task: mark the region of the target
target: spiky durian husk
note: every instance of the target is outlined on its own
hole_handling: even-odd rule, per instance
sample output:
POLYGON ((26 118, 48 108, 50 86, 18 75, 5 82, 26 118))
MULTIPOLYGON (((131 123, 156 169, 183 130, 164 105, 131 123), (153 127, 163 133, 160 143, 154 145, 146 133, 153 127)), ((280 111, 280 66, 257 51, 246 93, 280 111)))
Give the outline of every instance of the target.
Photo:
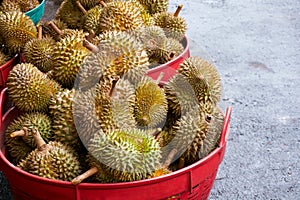
POLYGON ((167 37, 177 39, 175 40, 181 41, 185 35, 186 34, 187 26, 185 19, 179 16, 176 17, 172 16, 167 16, 171 18, 167 18, 166 20, 166 23, 164 27, 163 27, 167 37))
MULTIPOLYGON (((45 36, 49 36, 56 40, 57 42, 60 38, 60 35, 51 28, 49 24, 49 21, 44 21, 46 22, 41 22, 41 23, 43 30, 43 35, 45 36)), ((59 19, 53 19, 52 21, 62 32, 63 30, 68 28, 67 24, 62 21, 59 19)))
POLYGON ((106 58, 110 64, 106 68, 103 75, 104 79, 115 80, 120 78, 126 74, 128 80, 136 80, 135 76, 138 74, 145 74, 147 70, 149 65, 147 53, 144 49, 142 44, 136 40, 136 38, 132 34, 125 32, 115 31, 107 32, 99 36, 99 42, 98 46, 100 51, 104 52, 106 58), (126 73, 131 69, 131 73, 126 73))
POLYGON ((16 11, 20 12, 22 11, 20 6, 17 2, 9 0, 3 0, 1 3, 0 7, 0 11, 5 12, 16 11))
POLYGON ((169 1, 167 0, 139 0, 140 3, 145 6, 145 7, 150 14, 153 15, 157 13, 166 12, 168 9, 169 1))
POLYGON ((170 173, 173 172, 168 169, 168 168, 162 167, 157 169, 147 178, 153 178, 165 175, 170 173))
POLYGON ((66 23, 69 28, 76 29, 81 29, 83 24, 84 19, 83 15, 84 16, 82 12, 75 3, 75 1, 73 0, 64 0, 61 4, 56 13, 55 19, 59 19, 65 23, 66 23))
POLYGON ((153 52, 153 54, 151 58, 150 58, 152 61, 153 63, 153 60, 157 60, 158 63, 163 64, 170 61, 174 59, 182 53, 184 49, 183 45, 178 41, 172 38, 168 38, 164 40, 155 52, 153 52))
POLYGON ((137 31, 138 35, 138 36, 143 44, 145 45, 145 49, 147 50, 147 54, 149 57, 150 58, 154 56, 155 56, 155 54, 159 49, 161 45, 167 38, 165 34, 163 29, 158 26, 149 26, 141 28, 137 31))
POLYGON ((93 31, 95 35, 99 35, 101 33, 100 20, 100 16, 102 11, 102 7, 99 5, 98 5, 93 8, 87 11, 87 14, 86 12, 84 22, 83 29, 88 32, 93 31))
POLYGON ((134 115, 138 125, 142 127, 146 127, 153 128, 163 121, 165 119, 167 112, 167 100, 163 89, 158 86, 151 78, 145 76, 141 81, 137 83, 135 91, 135 96, 134 115))
POLYGON ((59 142, 54 141, 50 141, 43 150, 36 149, 33 151, 24 159, 16 166, 32 174, 40 176, 46 178, 65 181, 70 181, 81 173, 80 164, 77 157, 75 151, 71 148, 59 142))
POLYGON ((144 22, 139 9, 132 4, 132 2, 128 1, 122 2, 124 1, 117 1, 115 2, 111 2, 106 5, 108 6, 103 7, 100 17, 100 22, 102 32, 109 31, 117 30, 121 31, 130 30, 135 30, 140 28, 143 26, 144 22))
MULTIPOLYGON (((33 128, 37 128, 42 138, 46 141, 44 142, 48 142, 53 139, 51 138, 53 137, 52 130, 52 122, 49 116, 43 113, 35 112, 33 113, 26 113, 19 116, 9 125, 6 131, 6 138, 10 138, 10 134, 11 134, 16 131, 23 130, 21 129, 26 128, 28 132, 28 136, 23 136, 22 138, 26 144, 30 146, 32 149, 36 148, 36 144, 32 135, 32 132, 33 128)), ((18 138, 11 138, 13 140, 18 138)))
POLYGON ((199 102, 204 102, 209 101, 213 104, 215 104, 220 100, 221 92, 221 81, 220 76, 217 70, 213 65, 199 57, 194 56, 194 57, 187 58, 184 62, 180 64, 178 71, 181 74, 186 77, 194 89, 194 90, 199 102))
POLYGON ((13 54, 17 53, 22 51, 25 45, 28 41, 32 39, 37 38, 37 31, 35 26, 33 22, 29 17, 25 15, 25 13, 13 11, 14 12, 5 12, 0 15, 0 35, 2 35, 4 43, 9 52, 13 54))
POLYGON ((217 147, 220 137, 222 130, 223 122, 224 120, 224 116, 220 109, 216 107, 215 106, 212 113, 210 116, 209 121, 206 117, 206 121, 210 122, 209 123, 209 127, 206 135, 204 140, 203 141, 203 146, 202 144, 199 148, 198 146, 198 155, 199 159, 201 159, 205 157, 217 147))
POLYGON ((24 141, 21 137, 13 138, 10 137, 9 134, 7 134, 5 140, 5 144, 11 160, 12 162, 12 163, 16 164, 18 163, 28 155, 33 149, 27 144, 24 141))
POLYGON ((53 78, 58 82, 64 86, 64 87, 71 88, 74 86, 74 82, 77 74, 81 65, 82 64, 84 59, 90 52, 88 49, 83 46, 81 37, 77 37, 77 35, 71 35, 73 36, 66 37, 57 42, 53 50, 53 78))
POLYGON ((10 58, 9 57, 9 56, 4 53, 0 51, 0 66, 7 62, 10 58))
POLYGON ((85 147, 89 140, 101 129, 100 123, 97 117, 95 103, 96 94, 96 90, 97 89, 93 88, 91 89, 83 92, 78 90, 75 91, 73 99, 73 114, 74 124, 75 124, 78 135, 85 147))
POLYGON ((49 112, 52 117, 53 121, 52 125, 53 133, 53 137, 55 141, 59 141, 63 143, 64 144, 74 147, 77 149, 81 146, 80 138, 79 137, 74 123, 73 110, 73 105, 75 89, 70 90, 66 89, 65 90, 58 92, 52 99, 51 97, 49 108, 49 112))
MULTIPOLYGON (((100 1, 98 0, 71 0, 75 5, 76 1, 79 1, 82 6, 87 10, 89 10, 93 8, 94 7, 99 4, 100 1)), ((104 2, 106 2, 109 0, 104 0, 104 2)))
POLYGON ((52 63, 53 55, 53 48, 55 44, 55 42, 52 38, 48 37, 45 37, 41 39, 33 39, 26 43, 25 47, 24 48, 24 57, 26 61, 26 62, 30 63, 34 65, 40 70, 43 72, 47 72, 52 69, 53 65, 52 63))
POLYGON ((13 0, 17 3, 18 3, 22 11, 22 12, 26 12, 31 10, 37 7, 40 3, 38 0, 13 0))
POLYGON ((132 130, 117 130, 111 131, 107 134, 99 135, 92 139, 88 149, 90 153, 96 160, 99 167, 103 169, 106 175, 113 177, 116 182, 131 181, 145 179, 157 169, 160 165, 161 151, 159 146, 157 142, 148 132, 140 130, 134 129, 132 130))
POLYGON ((8 93, 14 104, 21 110, 26 112, 35 111, 43 111, 47 110, 51 97, 59 90, 59 86, 54 81, 50 79, 33 65, 29 63, 24 63, 16 65, 10 72, 7 81, 8 93))

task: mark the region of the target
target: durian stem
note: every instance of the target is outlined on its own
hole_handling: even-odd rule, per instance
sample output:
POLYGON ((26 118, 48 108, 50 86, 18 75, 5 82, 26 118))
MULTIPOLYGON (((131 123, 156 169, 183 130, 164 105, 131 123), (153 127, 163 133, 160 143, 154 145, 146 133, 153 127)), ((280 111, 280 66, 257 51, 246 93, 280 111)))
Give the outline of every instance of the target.
POLYGON ((10 137, 27 136, 29 135, 28 130, 26 127, 23 127, 21 130, 17 131, 14 132, 10 134, 10 137))
POLYGON ((81 1, 76 1, 76 4, 81 12, 84 14, 88 13, 87 12, 87 11, 82 5, 80 2, 81 1))
POLYGON ((176 11, 175 10, 174 16, 177 17, 178 17, 179 14, 183 6, 182 4, 179 4, 176 11))
POLYGON ((95 45, 91 43, 87 40, 84 40, 83 42, 83 46, 84 46, 92 52, 94 53, 98 53, 99 52, 99 48, 95 45))
POLYGON ((44 149, 45 149, 46 145, 45 141, 44 140, 41 136, 37 128, 33 128, 32 133, 32 134, 37 145, 37 147, 40 151, 44 149))
POLYGON ((185 160, 182 156, 179 161, 178 168, 178 170, 183 168, 185 163, 185 160))
POLYGON ((99 171, 97 167, 95 166, 93 167, 82 174, 78 176, 71 181, 73 185, 76 185, 80 183, 87 178, 95 174, 99 171))
POLYGON ((100 1, 100 4, 104 7, 108 6, 107 5, 104 1, 100 1))
POLYGON ((62 31, 54 24, 55 23, 51 21, 50 20, 49 25, 58 35, 61 35, 62 33, 62 31))
POLYGON ((177 154, 177 150, 176 149, 172 149, 167 158, 163 166, 163 167, 168 168, 176 154, 177 154))
POLYGON ((92 30, 90 30, 88 35, 86 36, 86 40, 90 42, 91 42, 94 37, 95 37, 95 32, 92 30))
POLYGON ((155 137, 159 135, 159 133, 163 130, 161 128, 157 128, 156 130, 151 133, 151 135, 155 137))
POLYGON ((38 39, 42 39, 42 26, 40 24, 38 27, 38 39))

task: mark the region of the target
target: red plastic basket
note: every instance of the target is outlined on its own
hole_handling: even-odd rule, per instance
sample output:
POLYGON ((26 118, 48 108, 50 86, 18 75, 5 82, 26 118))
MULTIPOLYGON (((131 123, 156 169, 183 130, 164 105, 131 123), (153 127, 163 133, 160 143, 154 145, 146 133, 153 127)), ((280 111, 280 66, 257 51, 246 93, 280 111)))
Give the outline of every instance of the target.
POLYGON ((182 41, 182 43, 184 47, 184 51, 178 56, 174 59, 166 63, 153 68, 148 70, 146 75, 150 77, 156 81, 162 72, 164 73, 162 78, 161 81, 164 82, 168 81, 176 73, 179 66, 185 59, 190 57, 190 52, 189 47, 190 49, 189 41, 187 37, 188 36, 185 36, 182 41))
POLYGON ((47 179, 30 174, 16 167, 7 160, 4 144, 4 132, 10 121, 14 119, 19 113, 17 109, 13 107, 9 109, 2 117, 2 106, 5 99, 6 88, 1 92, 0 99, 0 115, 1 119, 0 126, 1 130, 0 135, 0 168, 8 180, 11 188, 12 194, 15 199, 30 200, 44 200, 48 199, 63 200, 88 200, 107 199, 111 200, 124 199, 136 200, 176 199, 207 199, 214 182, 219 166, 223 159, 225 151, 227 139, 229 134, 229 125, 231 113, 231 107, 228 107, 225 116, 219 146, 205 158, 187 167, 169 174, 154 178, 139 181, 108 184, 84 183, 75 186, 68 182, 47 179))
POLYGON ((18 54, 16 55, 7 62, 4 64, 0 66, 0 87, 1 89, 5 87, 6 87, 6 82, 10 71, 15 65, 19 63, 20 59, 20 58, 18 54))

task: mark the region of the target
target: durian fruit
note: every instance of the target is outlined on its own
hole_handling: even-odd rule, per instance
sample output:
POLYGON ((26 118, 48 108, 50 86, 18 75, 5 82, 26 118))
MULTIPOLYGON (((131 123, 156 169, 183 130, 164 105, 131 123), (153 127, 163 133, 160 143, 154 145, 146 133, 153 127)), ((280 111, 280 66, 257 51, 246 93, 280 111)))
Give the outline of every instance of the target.
POLYGON ((209 101, 215 105, 220 99, 222 87, 221 86, 221 81, 220 76, 215 66, 206 61, 199 57, 195 56, 183 60, 185 61, 180 64, 178 71, 181 74, 186 77, 194 89, 194 90, 199 102, 204 102, 209 101))
POLYGON ((149 57, 150 60, 152 64, 159 63, 159 64, 163 64, 170 61, 174 59, 182 53, 184 49, 183 45, 178 41, 172 38, 168 38, 164 40, 153 53, 151 57, 149 57))
POLYGON ((86 173, 72 180, 72 184, 77 184, 84 180, 86 177, 98 173, 97 176, 102 177, 105 181, 111 177, 116 182, 135 181, 145 179, 157 169, 160 165, 161 151, 158 143, 148 132, 136 129, 130 130, 113 130, 106 134, 97 134, 90 142, 88 149, 95 162, 91 162, 91 169, 86 173))
POLYGON ((1 0, 0 11, 5 12, 15 11, 22 12, 20 5, 15 1, 7 0, 3 0, 2 2, 1 0))
POLYGON ((136 40, 133 34, 127 32, 115 31, 108 32, 101 34, 98 38, 99 42, 98 44, 99 52, 104 52, 106 59, 108 59, 109 64, 106 68, 103 74, 103 78, 110 80, 117 80, 125 75, 126 75, 128 80, 134 81, 142 75, 146 74, 149 65, 147 53, 144 49, 143 44, 136 40), (132 71, 129 73, 127 72, 132 71))
POLYGON ((67 36, 55 44, 53 51, 53 70, 52 75, 53 79, 60 83, 62 85, 67 88, 72 88, 78 72, 81 65, 82 65, 84 58, 91 52, 87 48, 83 46, 83 40, 84 34, 77 34, 75 35, 67 36))
POLYGON ((159 26, 163 28, 165 32, 167 37, 173 38, 179 41, 181 41, 184 36, 186 32, 187 26, 185 19, 179 16, 178 15, 182 7, 182 5, 179 5, 175 13, 174 14, 172 13, 165 12, 159 13, 155 15, 154 16, 155 25, 159 26))
POLYGON ((42 38, 42 26, 39 26, 38 31, 39 29, 39 36, 37 39, 33 39, 27 42, 24 48, 24 57, 26 61, 27 62, 32 64, 37 67, 40 71, 45 72, 47 72, 52 69, 53 65, 52 63, 53 55, 53 48, 55 44, 55 41, 50 36, 42 38))
POLYGON ((0 66, 6 63, 10 58, 10 57, 1 51, 0 52, 0 66))
POLYGON ((33 136, 38 147, 30 153, 26 158, 20 161, 17 166, 23 170, 35 175, 46 178, 65 181, 70 181, 79 175, 81 172, 80 164, 76 153, 73 149, 59 142, 53 141, 46 143, 42 138, 36 129, 34 129, 33 136))
POLYGON ((67 24, 68 27, 74 29, 81 29, 83 24, 84 18, 82 12, 79 8, 74 0, 64 0, 61 4, 56 13, 55 18, 60 20, 67 24))
POLYGON ((100 24, 102 32, 118 30, 119 31, 131 30, 135 30, 141 28, 144 24, 144 22, 141 14, 139 9, 133 5, 131 1, 114 1, 116 2, 112 2, 105 4, 102 3, 103 7, 100 16, 100 24))
POLYGON ((159 177, 170 173, 173 172, 166 167, 162 167, 157 169, 147 178, 152 178, 159 177))
POLYGON ((59 19, 54 19, 50 21, 47 21, 41 22, 41 26, 43 27, 43 34, 45 37, 49 36, 53 38, 56 42, 57 41, 62 37, 60 37, 61 35, 59 34, 63 34, 60 32, 68 28, 67 24, 62 21, 59 19), (60 31, 54 30, 54 29, 51 25, 52 24, 54 24, 56 28, 60 31))
POLYGON ((147 9, 148 13, 150 13, 152 15, 157 14, 155 13, 167 12, 168 8, 169 2, 168 0, 137 0, 147 9))
POLYGON ((98 5, 89 10, 85 13, 83 29, 88 32, 93 31, 93 32, 95 35, 99 35, 101 32, 100 20, 100 16, 102 11, 102 6, 100 5, 98 5))
POLYGON ((4 43, 6 47, 11 54, 14 54, 22 51, 26 43, 32 39, 37 38, 37 31, 35 26, 32 20, 22 12, 12 11, 14 12, 5 12, 0 15, 0 35, 2 35, 4 43))
POLYGON ((130 0, 130 1, 132 5, 133 6, 139 9, 140 12, 145 26, 150 26, 154 25, 155 22, 153 16, 148 12, 147 7, 141 4, 139 0, 130 0))
POLYGON ((52 99, 51 97, 49 108, 49 112, 53 121, 52 123, 53 135, 54 140, 73 147, 77 150, 82 145, 79 137, 74 123, 73 112, 73 108, 74 96, 75 90, 64 89, 63 91, 59 91, 52 99))
POLYGON ((54 81, 50 79, 33 65, 29 63, 22 63, 16 65, 10 72, 8 76, 7 82, 8 92, 9 96, 14 104, 21 110, 26 112, 37 111, 47 111, 48 107, 51 97, 57 93, 57 91, 61 89, 59 84, 54 81))
POLYGON ((22 138, 26 144, 30 146, 32 149, 36 148, 36 144, 33 138, 32 133, 32 132, 34 128, 38 129, 40 133, 42 138, 47 142, 48 142, 53 139, 52 126, 52 122, 49 116, 43 113, 35 112, 33 113, 26 113, 22 115, 21 115, 11 123, 9 129, 7 129, 6 133, 12 138, 18 137, 22 137, 22 138))
POLYGON ((157 83, 153 81, 150 77, 144 76, 142 80, 137 83, 135 90, 135 95, 134 114, 137 124, 143 128, 147 127, 148 128, 154 128, 158 125, 165 120, 167 112, 167 100, 163 89, 159 87, 157 83))

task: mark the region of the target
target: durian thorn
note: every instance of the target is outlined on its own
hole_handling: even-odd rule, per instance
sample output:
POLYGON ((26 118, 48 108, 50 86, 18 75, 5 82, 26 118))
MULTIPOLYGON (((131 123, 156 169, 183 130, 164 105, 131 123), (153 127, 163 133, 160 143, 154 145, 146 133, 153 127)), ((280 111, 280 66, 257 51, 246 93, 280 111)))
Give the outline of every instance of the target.
POLYGON ((27 136, 29 135, 28 130, 26 127, 21 128, 23 129, 14 132, 10 134, 10 137, 27 136))
POLYGON ((87 178, 97 173, 98 173, 99 169, 95 166, 93 167, 82 174, 78 176, 71 181, 73 185, 76 185, 80 183, 87 178))
POLYGON ((179 159, 178 170, 183 168, 185 163, 185 159, 186 158, 182 157, 179 159))
POLYGON ((90 42, 91 42, 94 37, 95 37, 95 32, 92 30, 90 30, 88 35, 86 36, 86 40, 90 42))
POLYGON ((83 46, 90 50, 90 51, 94 53, 98 53, 99 52, 99 48, 95 45, 90 42, 86 39, 84 40, 83 41, 83 46))
POLYGON ((41 136, 37 128, 33 128, 32 133, 33 136, 36 144, 37 144, 37 148, 40 150, 41 150, 45 149, 46 145, 45 141, 44 140, 41 136))
POLYGON ((62 31, 57 27, 53 21, 50 21, 49 24, 49 26, 59 35, 63 34, 62 33, 62 31))
POLYGON ((183 6, 182 4, 179 4, 176 11, 175 10, 174 17, 178 17, 179 14, 183 6))
POLYGON ((163 167, 168 168, 174 158, 177 153, 177 150, 176 149, 172 149, 170 153, 169 153, 167 158, 164 164, 163 163, 163 167))
POLYGON ((40 26, 42 25, 38 26, 38 39, 42 39, 42 26, 40 26))
POLYGON ((84 14, 88 13, 87 12, 87 11, 82 5, 80 2, 81 1, 76 1, 76 4, 80 11, 84 14))
POLYGON ((157 85, 160 83, 165 74, 163 73, 165 72, 161 72, 155 82, 157 85))
POLYGON ((108 5, 103 1, 101 0, 100 3, 103 7, 106 7, 108 5))

